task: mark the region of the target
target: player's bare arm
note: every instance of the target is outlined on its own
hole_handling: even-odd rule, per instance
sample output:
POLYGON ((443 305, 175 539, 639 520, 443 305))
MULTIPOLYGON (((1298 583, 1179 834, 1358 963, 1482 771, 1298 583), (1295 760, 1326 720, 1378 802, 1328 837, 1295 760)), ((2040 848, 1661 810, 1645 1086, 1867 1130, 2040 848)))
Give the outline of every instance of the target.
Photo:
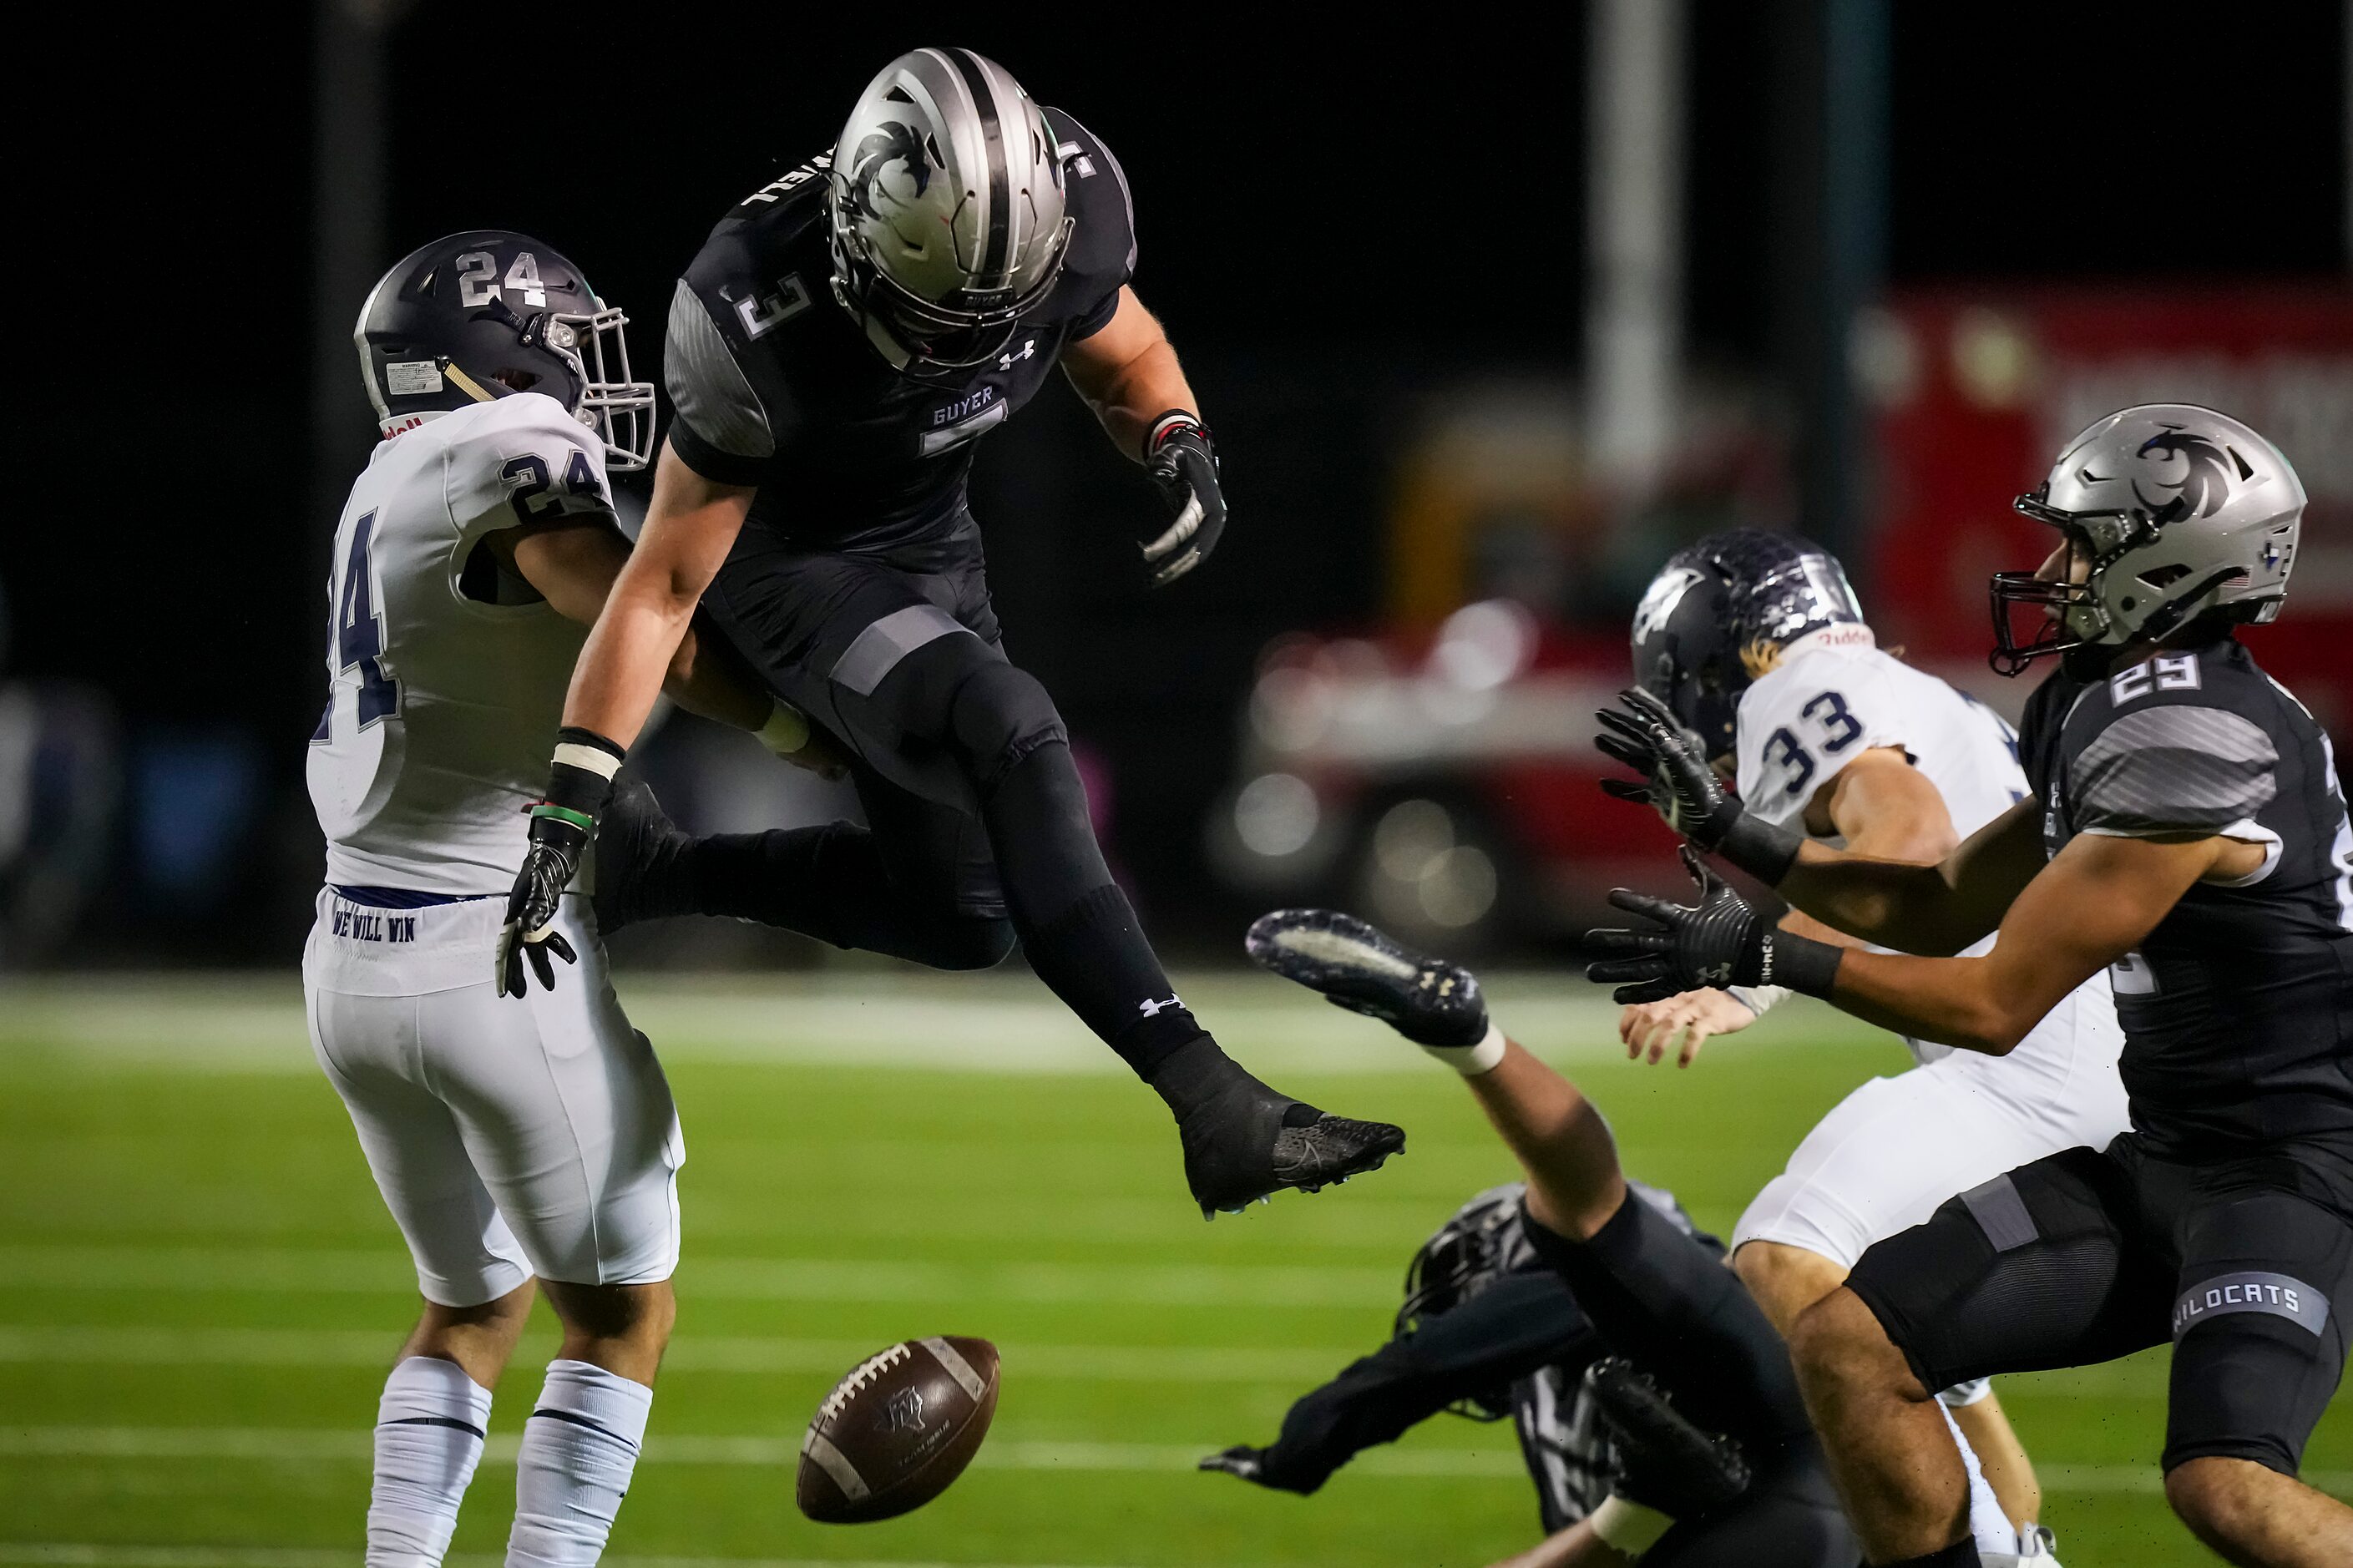
POLYGON ((1070 343, 1062 353, 1065 373, 1116 446, 1144 464, 1173 515, 1167 529, 1142 548, 1153 587, 1163 586, 1189 572, 1215 549, 1227 515, 1209 435, 1175 351, 1156 318, 1141 303, 1131 286, 1122 285, 1113 315, 1101 330, 1070 343))
POLYGON ((1198 416, 1198 404, 1160 322, 1138 299, 1132 285, 1122 286, 1113 318, 1098 331, 1071 342, 1061 355, 1064 372, 1117 447, 1134 460, 1142 461, 1153 422, 1166 411, 1180 411, 1198 416))
MULTIPOLYGON (((1955 848, 1957 837, 1944 798, 1899 746, 1879 746, 1862 752, 1817 789, 1803 816, 1810 834, 1844 837, 1852 853, 1865 858, 1933 867, 1955 848)), ((1711 987, 1628 1007, 1621 1016, 1620 1035, 1631 1058, 1658 1063, 1673 1048, 1680 1067, 1689 1068, 1707 1038, 1745 1029, 1758 1017, 1754 992, 1745 997, 1711 987)), ((1793 909, 1780 921, 1782 931, 1841 946, 1855 945, 1859 940, 1793 909)))
POLYGON ((2024 889, 2000 926, 1995 948, 1983 957, 1928 958, 1850 950, 1838 963, 1836 984, 1828 998, 1843 1010, 1901 1033, 1990 1055, 2004 1055, 2065 994, 2133 950, 2197 881, 2231 881, 2261 868, 2263 846, 2219 837, 2166 840, 2084 835, 2073 841, 2024 889))
POLYGON ((666 443, 658 458, 653 497, 639 540, 617 575, 575 668, 565 710, 565 726, 585 729, 624 747, 634 742, 689 638, 695 608, 740 532, 754 488, 720 484, 692 471, 666 443))
MULTIPOLYGON (((629 557, 628 542, 607 519, 579 518, 527 529, 521 528, 489 536, 491 547, 559 614, 581 626, 594 626, 629 557)), ((664 690, 687 710, 737 728, 756 731, 766 722, 773 701, 738 668, 718 658, 691 626, 681 635, 665 673, 664 690)))

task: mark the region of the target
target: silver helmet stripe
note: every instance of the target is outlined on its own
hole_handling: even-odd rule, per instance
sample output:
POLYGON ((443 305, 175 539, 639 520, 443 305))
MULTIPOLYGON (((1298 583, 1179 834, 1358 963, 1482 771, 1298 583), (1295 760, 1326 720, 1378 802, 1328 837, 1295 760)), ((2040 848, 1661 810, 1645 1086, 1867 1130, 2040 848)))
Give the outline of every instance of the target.
POLYGON ((943 52, 960 76, 980 122, 987 175, 987 204, 984 218, 985 243, 974 282, 989 290, 1005 287, 1010 271, 1012 205, 1008 155, 993 74, 980 58, 966 49, 952 48, 943 52))

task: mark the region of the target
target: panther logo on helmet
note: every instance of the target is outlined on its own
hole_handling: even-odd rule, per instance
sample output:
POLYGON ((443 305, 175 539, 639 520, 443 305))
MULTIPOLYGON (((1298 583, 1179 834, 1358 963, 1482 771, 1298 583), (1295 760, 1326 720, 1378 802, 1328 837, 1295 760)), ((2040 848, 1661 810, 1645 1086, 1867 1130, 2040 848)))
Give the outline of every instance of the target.
POLYGON ((2135 495, 2148 508, 2152 521, 2162 525, 2184 518, 2211 515, 2221 508, 2231 493, 2231 455, 2216 442, 2176 426, 2167 426, 2161 433, 2146 440, 2136 454, 2146 461, 2182 461, 2187 470, 2179 480, 2153 480, 2156 487, 2176 492, 2161 501, 2152 500, 2137 478, 2133 482, 2135 495))
POLYGON ((887 121, 860 142, 849 168, 843 175, 844 197, 852 211, 868 217, 888 221, 874 201, 876 188, 892 164, 904 163, 913 185, 913 196, 919 198, 927 191, 933 170, 919 139, 917 128, 902 121, 887 121))

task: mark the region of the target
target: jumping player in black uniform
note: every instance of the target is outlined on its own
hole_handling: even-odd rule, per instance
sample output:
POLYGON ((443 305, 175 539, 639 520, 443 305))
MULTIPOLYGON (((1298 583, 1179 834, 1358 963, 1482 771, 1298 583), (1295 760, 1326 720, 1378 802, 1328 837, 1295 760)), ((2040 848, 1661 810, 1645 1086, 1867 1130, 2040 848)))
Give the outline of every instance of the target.
POLYGON ((2287 461, 2243 423, 2200 407, 2153 405, 2108 416, 2076 438, 2019 510, 2060 531, 2063 542, 2040 571, 1996 577, 1997 669, 2059 652, 2063 668, 2030 703, 2022 747, 2036 794, 1931 868, 1865 860, 1766 826, 1724 795, 1696 742, 1638 692, 1605 718, 1604 749, 1644 773, 1648 796, 1677 827, 1834 927, 1907 952, 1950 954, 1999 929, 1983 958, 1916 957, 1831 948, 1775 931, 1694 860, 1698 907, 1613 894, 1650 929, 1593 933, 1612 958, 1591 970, 1635 1001, 1698 984, 1783 984, 1913 1037, 2000 1055, 2071 988, 2107 966, 2126 1039, 2121 1064, 2134 1125, 2104 1151, 2076 1149, 2031 1163, 1951 1199, 1928 1221, 1872 1247, 1846 1285, 1799 1320, 1794 1351, 1849 1507, 1874 1563, 1976 1563, 1958 1525, 1961 1473, 1930 1405, 1934 1390, 1972 1376, 2097 1363, 2169 1341, 2174 1344, 2164 1466, 2168 1500, 2194 1532, 2236 1563, 2317 1567, 2353 1562, 2353 1510, 2295 1479, 2305 1443, 2339 1382, 2353 1299, 2353 833, 2327 734, 2231 634, 2234 625, 2272 620, 2283 603, 2306 496, 2287 461), (2043 616, 2024 640, 2010 612, 2021 606, 2043 616))
POLYGON ((987 967, 1019 939, 1040 978, 1166 1100, 1177 1120, 1189 1186, 1206 1215, 1290 1186, 1312 1190, 1376 1166, 1404 1144, 1398 1128, 1334 1117, 1273 1091, 1227 1058, 1176 996, 1096 845, 1060 719, 1042 686, 1007 659, 983 574, 982 542, 965 495, 973 443, 1029 400, 1059 363, 1116 443, 1143 463, 1174 516, 1143 554, 1155 586, 1187 574, 1216 545, 1226 515, 1208 435, 1172 347, 1127 283, 1136 255, 1126 179, 1108 149, 1065 112, 1038 107, 1001 67, 968 50, 923 48, 897 58, 866 89, 834 149, 754 191, 723 219, 688 268, 670 311, 665 374, 675 408, 643 533, 575 669, 547 799, 533 810, 531 851, 510 903, 505 949, 550 973, 539 942, 697 603, 774 691, 847 751, 868 824, 727 840, 682 855, 667 835, 607 835, 599 854, 631 859, 638 915, 734 905, 731 912, 944 968, 987 967))

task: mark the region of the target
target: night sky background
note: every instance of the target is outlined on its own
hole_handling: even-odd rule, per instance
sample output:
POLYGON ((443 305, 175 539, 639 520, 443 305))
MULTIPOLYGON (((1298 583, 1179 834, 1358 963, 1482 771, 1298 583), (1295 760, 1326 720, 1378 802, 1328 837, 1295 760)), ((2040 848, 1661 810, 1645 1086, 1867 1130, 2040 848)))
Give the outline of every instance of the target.
MULTIPOLYGON (((867 77, 916 43, 965 43, 1006 62, 1039 100, 1074 112, 1120 154, 1135 196, 1141 296, 1166 320, 1219 437, 1234 522, 1212 565, 1162 595, 1139 591, 1130 541, 1155 528, 1155 500, 1068 394, 1050 391, 982 448, 977 500, 1009 645, 1115 767, 1124 861, 1145 883, 1186 886, 1201 809, 1229 767, 1235 712, 1256 650, 1279 629, 1359 625, 1378 607, 1380 522, 1400 416, 1419 388, 1478 368, 1573 374, 1583 319, 1585 72, 1582 7, 1451 7, 1456 22, 1395 23, 1388 9, 1185 8, 488 5, 423 0, 393 29, 387 263, 435 235, 477 225, 520 228, 557 245, 634 316, 638 372, 659 381, 659 324, 675 276, 731 202, 829 142, 867 77)), ((325 391, 311 385, 314 315, 347 322, 359 298, 321 298, 311 258, 313 77, 307 7, 267 6, 140 16, 138 44, 63 27, 20 57, 19 180, 16 501, 0 542, 13 676, 92 683, 112 699, 129 748, 154 738, 234 734, 257 750, 269 789, 231 888, 200 927, 119 899, 115 923, 195 956, 282 959, 299 939, 317 847, 300 784, 303 742, 317 713, 324 547, 334 520, 312 504, 314 476, 354 471, 375 437, 354 374, 325 391), (310 409, 324 395, 353 408, 348 444, 314 450, 310 409)), ((2345 6, 2341 4, 1896 5, 1890 49, 1888 279, 2347 278, 2345 6)), ((1789 35, 1810 5, 1694 0, 1689 37, 1686 327, 1693 362, 1774 376, 1775 132, 1789 35)))

